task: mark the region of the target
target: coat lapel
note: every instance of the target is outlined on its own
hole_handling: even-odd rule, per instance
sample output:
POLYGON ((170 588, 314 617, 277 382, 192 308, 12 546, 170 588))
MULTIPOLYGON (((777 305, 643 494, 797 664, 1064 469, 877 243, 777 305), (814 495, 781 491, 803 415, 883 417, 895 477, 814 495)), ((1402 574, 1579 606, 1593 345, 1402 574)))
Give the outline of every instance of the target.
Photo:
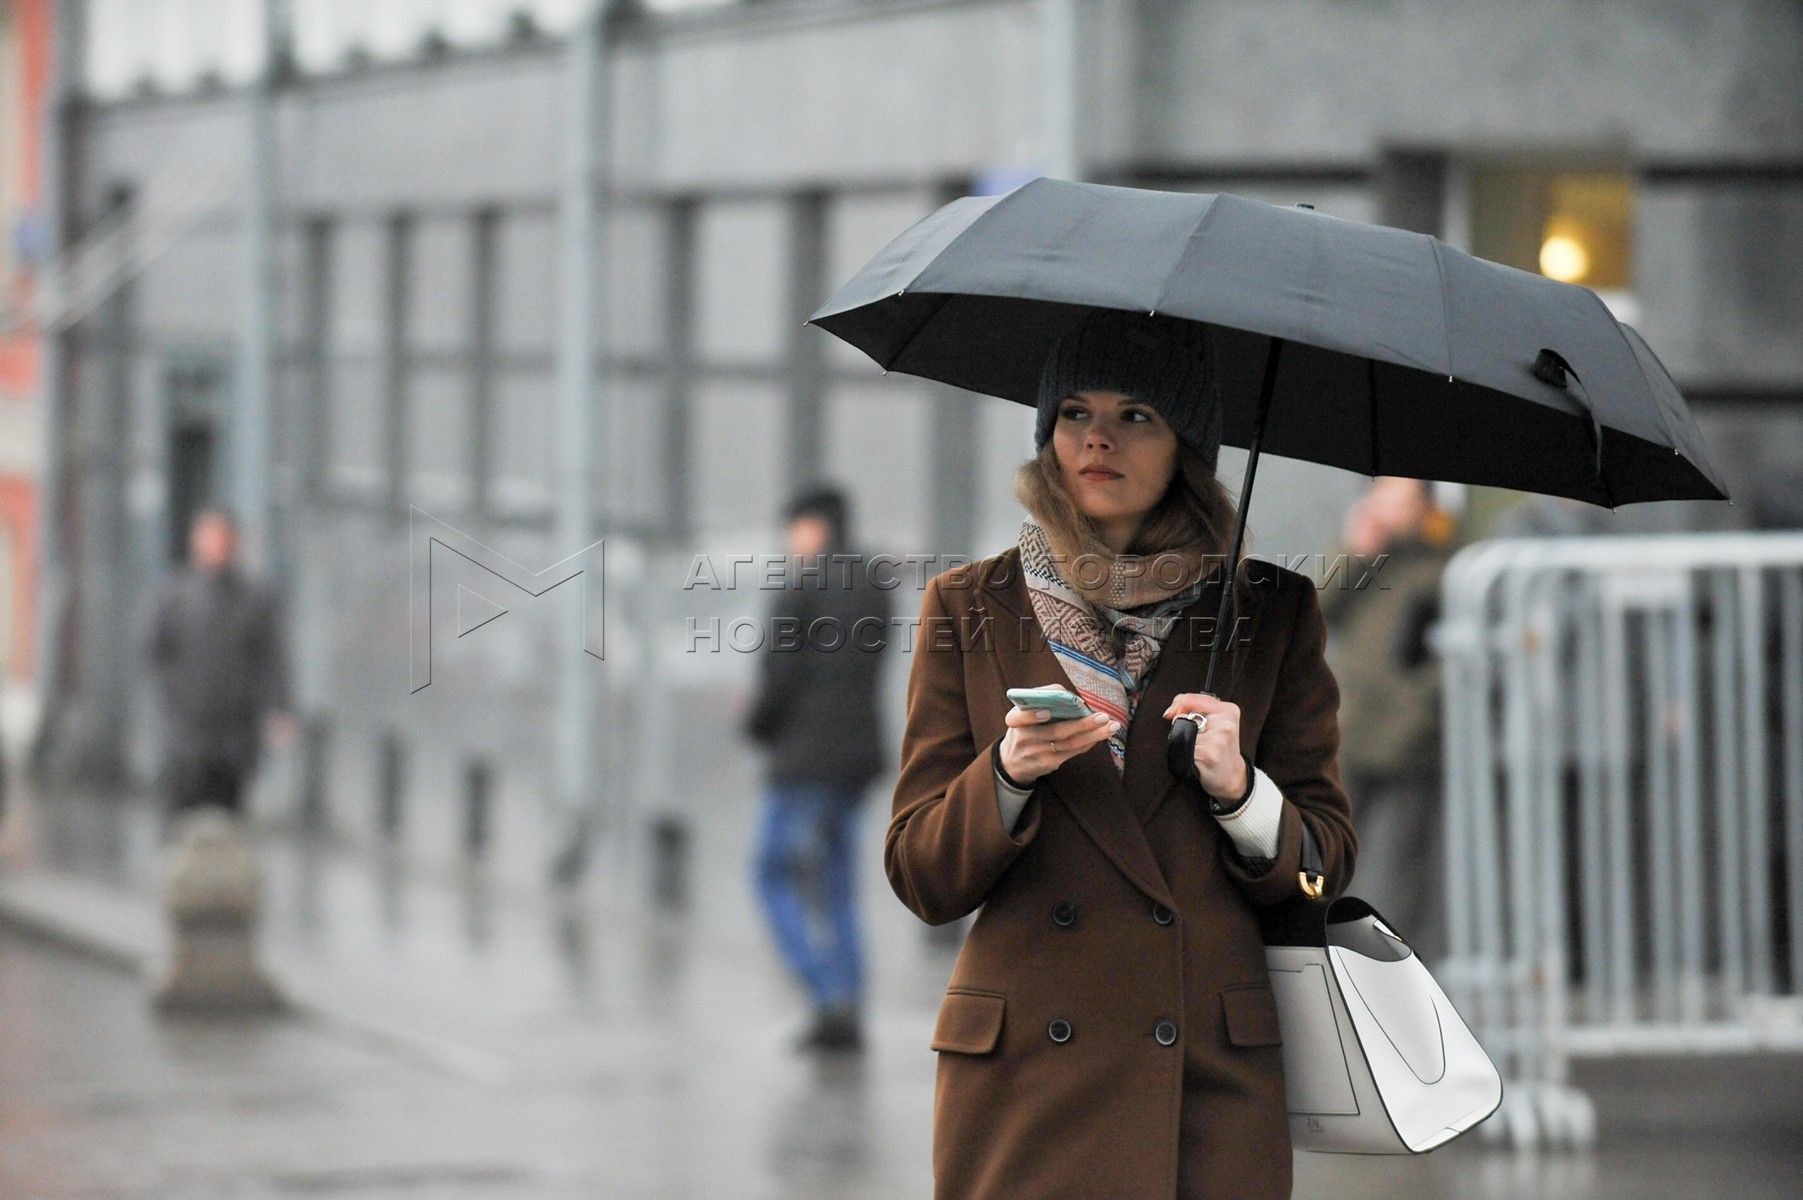
MULTIPOLYGON (((1126 782, 1114 767, 1105 744, 1097 744, 1044 777, 1077 823, 1115 865, 1148 896, 1164 904, 1175 904, 1127 792, 1126 782)), ((996 614, 993 642, 1004 687, 1031 687, 1055 683, 1076 691, 1033 614, 1017 546, 1000 556, 997 565, 983 582, 983 592, 1004 612, 996 614)), ((1140 726, 1159 723, 1160 704, 1144 722, 1141 717, 1148 701, 1143 701, 1129 729, 1129 741, 1147 736, 1140 726)))

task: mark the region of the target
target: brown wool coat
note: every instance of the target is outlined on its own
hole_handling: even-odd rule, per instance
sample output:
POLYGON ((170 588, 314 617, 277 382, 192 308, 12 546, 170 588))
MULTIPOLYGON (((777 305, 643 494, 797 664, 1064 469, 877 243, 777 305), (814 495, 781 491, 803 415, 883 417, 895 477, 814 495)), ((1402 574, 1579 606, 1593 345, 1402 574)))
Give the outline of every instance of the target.
POLYGON ((1218 586, 1182 612, 1130 722, 1124 780, 1099 744, 1040 779, 1011 836, 1000 823, 991 751, 1005 732, 1006 688, 1069 683, 1034 616, 1016 548, 933 578, 925 590, 907 695, 907 720, 884 862, 895 893, 923 920, 939 925, 982 907, 959 957, 938 1017, 934 1160, 938 1200, 1155 1200, 1258 1200, 1290 1196, 1291 1167, 1278 1022, 1253 909, 1297 894, 1301 819, 1308 820, 1322 851, 1330 889, 1341 890, 1350 877, 1356 845, 1338 769, 1337 685, 1323 658, 1325 630, 1312 580, 1264 561, 1252 564, 1253 598, 1216 674, 1217 694, 1242 708, 1242 748, 1285 794, 1279 856, 1268 872, 1251 877, 1192 783, 1178 781, 1165 766, 1166 708, 1176 693, 1201 691, 1218 586), (1177 1026, 1173 1046, 1154 1036, 1161 1021, 1177 1026), (1069 1037, 1053 1040, 1054 1022, 1068 1023, 1069 1037))

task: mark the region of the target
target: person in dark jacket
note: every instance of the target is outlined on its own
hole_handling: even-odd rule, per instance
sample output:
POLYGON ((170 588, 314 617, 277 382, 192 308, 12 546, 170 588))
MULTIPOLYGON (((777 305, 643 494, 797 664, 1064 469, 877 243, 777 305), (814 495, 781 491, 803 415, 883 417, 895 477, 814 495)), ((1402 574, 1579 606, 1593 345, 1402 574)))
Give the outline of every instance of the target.
POLYGON ((265 731, 272 741, 285 742, 293 735, 288 700, 288 660, 274 591, 242 574, 239 565, 239 540, 232 518, 220 510, 200 512, 190 530, 190 567, 167 578, 152 600, 145 647, 159 696, 165 748, 164 779, 171 813, 212 804, 236 813, 243 811, 245 782, 255 772, 265 731))
POLYGON ((865 790, 886 764, 876 708, 882 649, 887 641, 891 599, 849 540, 846 498, 836 489, 822 486, 797 496, 786 509, 789 568, 784 587, 770 604, 759 687, 747 715, 743 732, 768 750, 762 832, 755 865, 758 891, 778 947, 815 1006, 815 1021, 800 1043, 805 1049, 854 1050, 863 1044, 859 1012, 865 978, 856 897, 855 863, 859 807, 865 790))
POLYGON ((1456 530, 1452 515, 1436 504, 1424 480, 1383 475, 1347 514, 1342 548, 1351 567, 1336 574, 1339 584, 1321 590, 1321 610, 1329 632, 1328 659, 1340 687, 1341 767, 1347 792, 1358 808, 1365 873, 1360 895, 1400 929, 1428 962, 1435 961, 1444 949, 1443 904, 1441 670, 1428 633, 1439 617, 1440 581, 1453 550, 1456 530))

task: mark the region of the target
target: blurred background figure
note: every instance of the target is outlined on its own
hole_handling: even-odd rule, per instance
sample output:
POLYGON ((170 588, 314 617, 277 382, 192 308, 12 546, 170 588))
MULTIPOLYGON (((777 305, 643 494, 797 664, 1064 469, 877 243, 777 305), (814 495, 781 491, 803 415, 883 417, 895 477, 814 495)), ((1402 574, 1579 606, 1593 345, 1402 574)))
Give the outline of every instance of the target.
POLYGON ((1440 577, 1453 548, 1454 519, 1434 502, 1426 482, 1410 478, 1383 475, 1346 514, 1342 552, 1348 560, 1321 593, 1322 610, 1329 627, 1329 657, 1340 686, 1341 768, 1357 817, 1361 850, 1354 892, 1371 903, 1431 961, 1444 950, 1442 890, 1436 886, 1441 863, 1441 745, 1440 672, 1426 635, 1438 615, 1440 577))
POLYGON ((762 829, 755 868, 758 892, 779 949, 793 974, 806 987, 815 1007, 814 1023, 799 1041, 802 1049, 849 1050, 861 1049, 864 958, 857 904, 856 856, 859 808, 870 783, 886 768, 888 755, 877 714, 881 664, 891 606, 890 595, 871 578, 868 561, 850 542, 846 497, 837 487, 815 487, 795 497, 786 509, 789 575, 769 608, 759 686, 745 721, 744 732, 768 751, 762 829))
POLYGON ((243 812, 245 785, 257 765, 265 724, 272 742, 284 743, 293 735, 288 699, 288 664, 274 591, 244 576, 240 568, 238 533, 231 517, 218 509, 199 513, 191 526, 189 566, 166 579, 155 596, 148 622, 146 653, 154 673, 162 717, 166 797, 171 815, 203 805, 218 805, 235 814, 243 812))

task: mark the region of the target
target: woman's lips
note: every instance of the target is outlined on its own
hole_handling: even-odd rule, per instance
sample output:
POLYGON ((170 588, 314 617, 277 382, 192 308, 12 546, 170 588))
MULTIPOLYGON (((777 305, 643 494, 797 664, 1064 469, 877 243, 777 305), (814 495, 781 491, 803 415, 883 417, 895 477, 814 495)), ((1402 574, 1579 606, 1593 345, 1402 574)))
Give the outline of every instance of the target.
POLYGON ((1094 480, 1103 481, 1124 478, 1120 473, 1098 468, 1089 468, 1078 472, 1084 477, 1094 480))

